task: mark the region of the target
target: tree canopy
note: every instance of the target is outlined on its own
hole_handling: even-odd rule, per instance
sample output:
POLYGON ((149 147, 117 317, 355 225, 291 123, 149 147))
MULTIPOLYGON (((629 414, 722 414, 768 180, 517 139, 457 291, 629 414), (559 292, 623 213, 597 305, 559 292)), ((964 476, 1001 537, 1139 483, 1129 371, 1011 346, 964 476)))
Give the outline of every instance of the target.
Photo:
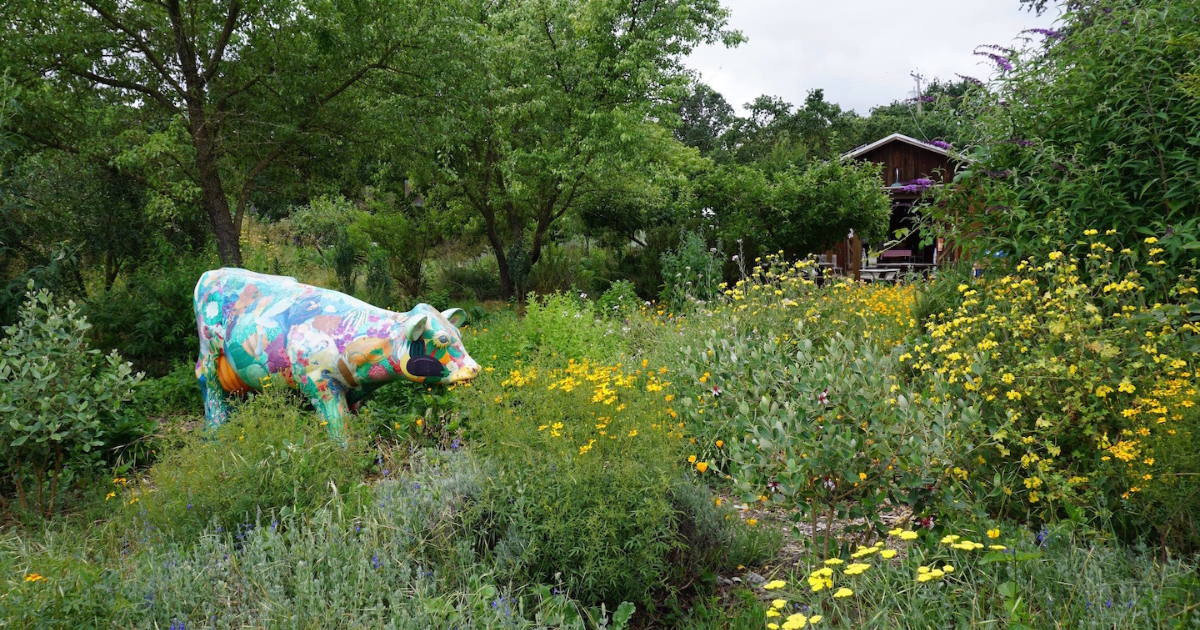
POLYGON ((43 147, 75 153, 141 179, 155 199, 152 206, 169 214, 185 203, 199 205, 209 219, 223 263, 241 265, 239 235, 243 218, 263 173, 291 157, 290 168, 305 172, 310 164, 347 150, 344 141, 358 117, 350 94, 376 73, 402 74, 417 82, 441 49, 434 43, 455 4, 388 0, 361 1, 331 0, 301 5, 291 0, 120 2, 113 0, 5 0, 1 5, 5 23, 0 38, 0 58, 28 99, 16 127, 28 141, 43 147))

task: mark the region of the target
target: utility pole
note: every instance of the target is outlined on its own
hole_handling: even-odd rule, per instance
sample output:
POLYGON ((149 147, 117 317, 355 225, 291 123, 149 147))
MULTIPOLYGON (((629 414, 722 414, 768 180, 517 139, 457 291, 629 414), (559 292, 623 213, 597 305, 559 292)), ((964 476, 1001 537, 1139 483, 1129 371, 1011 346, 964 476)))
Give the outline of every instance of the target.
POLYGON ((917 110, 918 114, 921 114, 923 110, 923 95, 921 89, 921 83, 924 79, 923 75, 917 72, 910 72, 910 76, 916 81, 916 92, 917 110))

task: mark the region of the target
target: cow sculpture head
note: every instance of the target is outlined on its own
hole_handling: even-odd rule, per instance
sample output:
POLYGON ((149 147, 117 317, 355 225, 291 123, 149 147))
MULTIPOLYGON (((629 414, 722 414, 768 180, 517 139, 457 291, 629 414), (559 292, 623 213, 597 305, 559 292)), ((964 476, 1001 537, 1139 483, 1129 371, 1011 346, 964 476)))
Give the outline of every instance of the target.
POLYGON ((477 376, 480 370, 479 364, 470 357, 463 345, 459 326, 466 321, 466 314, 462 309, 454 308, 441 312, 426 304, 419 304, 406 314, 402 328, 402 337, 396 344, 392 359, 407 378, 417 382, 447 384, 470 380, 477 376))

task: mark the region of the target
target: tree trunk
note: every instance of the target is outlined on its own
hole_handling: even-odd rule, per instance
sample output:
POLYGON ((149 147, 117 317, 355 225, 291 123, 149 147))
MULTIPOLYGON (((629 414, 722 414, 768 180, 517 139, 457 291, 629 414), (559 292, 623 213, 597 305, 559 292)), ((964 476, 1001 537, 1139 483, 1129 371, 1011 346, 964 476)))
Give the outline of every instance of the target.
POLYGON ((506 255, 502 243, 490 221, 487 230, 490 243, 494 249, 499 271, 502 297, 507 300, 515 296, 515 287, 510 272, 506 255))
POLYGON ((192 109, 192 135, 196 150, 197 181, 201 189, 201 203, 209 217, 214 231, 218 251, 222 264, 229 267, 242 267, 239 228, 235 226, 216 162, 213 144, 203 114, 197 111, 198 107, 192 109))

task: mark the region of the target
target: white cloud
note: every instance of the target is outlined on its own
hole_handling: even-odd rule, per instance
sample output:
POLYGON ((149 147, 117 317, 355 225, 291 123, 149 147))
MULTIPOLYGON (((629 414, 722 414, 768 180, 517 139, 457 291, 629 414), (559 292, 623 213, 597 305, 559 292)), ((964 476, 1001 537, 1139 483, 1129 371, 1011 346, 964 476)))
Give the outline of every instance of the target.
POLYGON ((761 94, 776 95, 795 105, 802 103, 809 89, 824 88, 826 99, 865 115, 871 107, 910 96, 915 84, 909 72, 918 71, 927 78, 955 79, 955 73, 986 79, 994 69, 986 60, 971 53, 978 44, 1012 44, 1023 30, 1034 27, 1051 28, 1057 13, 1049 12, 1039 17, 1022 10, 1017 0, 839 0, 815 2, 808 0, 733 0, 726 5, 731 9, 730 27, 741 30, 750 40, 738 47, 707 46, 694 51, 687 64, 738 109, 761 94))

